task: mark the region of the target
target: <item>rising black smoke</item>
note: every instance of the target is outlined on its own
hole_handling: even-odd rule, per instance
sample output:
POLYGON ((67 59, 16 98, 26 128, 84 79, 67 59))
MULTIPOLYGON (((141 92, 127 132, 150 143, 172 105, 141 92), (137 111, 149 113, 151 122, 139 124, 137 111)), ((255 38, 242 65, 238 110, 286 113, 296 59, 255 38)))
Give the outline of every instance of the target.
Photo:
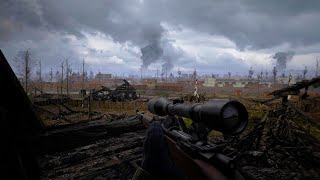
POLYGON ((159 42, 153 42, 153 43, 146 46, 142 48, 141 47, 141 52, 142 56, 141 57, 142 63, 141 67, 144 68, 148 68, 149 65, 155 62, 161 58, 163 54, 163 50, 160 46, 159 42))
POLYGON ((180 55, 172 45, 170 42, 165 41, 159 42, 160 40, 159 41, 155 41, 152 43, 142 48, 141 49, 141 57, 142 63, 141 68, 146 68, 153 63, 157 62, 161 62, 162 64, 161 68, 163 73, 168 73, 174 68, 173 59, 177 59, 180 55))
POLYGON ((276 65, 278 70, 282 70, 286 69, 288 61, 289 61, 293 58, 294 54, 294 52, 290 51, 288 52, 279 52, 275 53, 273 57, 272 58, 277 60, 277 65, 276 65))
POLYGON ((170 72, 172 70, 174 66, 170 57, 165 57, 167 56, 163 57, 164 61, 164 63, 162 65, 162 71, 163 73, 170 72))

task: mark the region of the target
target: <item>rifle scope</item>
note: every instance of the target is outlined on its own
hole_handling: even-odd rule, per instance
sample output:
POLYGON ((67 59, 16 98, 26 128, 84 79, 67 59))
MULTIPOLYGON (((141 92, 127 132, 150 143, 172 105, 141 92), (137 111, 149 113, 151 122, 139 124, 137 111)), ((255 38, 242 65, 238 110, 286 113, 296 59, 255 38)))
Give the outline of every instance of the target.
POLYGON ((178 116, 192 119, 193 122, 201 122, 205 124, 207 128, 219 131, 226 135, 236 135, 242 133, 245 129, 247 125, 248 121, 248 113, 244 105, 237 101, 220 99, 214 100, 209 101, 203 104, 197 103, 193 104, 189 104, 179 103, 174 104, 166 99, 164 98, 157 98, 149 101, 148 104, 148 110, 152 113, 159 116, 174 115, 178 116))

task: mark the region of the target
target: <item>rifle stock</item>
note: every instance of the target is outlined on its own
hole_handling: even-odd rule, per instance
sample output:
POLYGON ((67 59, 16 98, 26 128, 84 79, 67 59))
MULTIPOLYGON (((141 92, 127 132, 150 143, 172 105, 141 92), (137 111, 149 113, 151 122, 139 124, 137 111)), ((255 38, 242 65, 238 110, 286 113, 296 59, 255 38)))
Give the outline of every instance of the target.
POLYGON ((205 178, 205 176, 201 170, 200 166, 196 163, 195 159, 193 159, 189 156, 177 146, 176 142, 166 135, 166 139, 169 147, 170 149, 170 155, 172 159, 175 163, 179 170, 180 169, 188 178, 189 179, 199 179, 199 177, 205 178))
MULTIPOLYGON (((189 179, 210 179, 210 177, 206 176, 209 174, 204 171, 204 169, 210 169, 209 165, 210 167, 211 165, 211 169, 215 169, 212 165, 205 163, 206 164, 200 163, 198 162, 201 160, 194 159, 191 157, 180 148, 175 141, 166 134, 165 133, 166 140, 170 149, 170 155, 172 159, 175 163, 178 169, 184 173, 188 178, 189 179)), ((140 113, 138 113, 138 116, 147 129, 153 120, 153 117, 140 113)), ((217 171, 213 172, 216 176, 217 177, 221 177, 217 179, 222 179, 223 177, 221 173, 220 173, 216 170, 217 171)))
MULTIPOLYGON (((175 162, 175 164, 179 170, 185 174, 188 179, 236 179, 243 180, 244 178, 237 170, 233 173, 225 175, 224 175, 220 172, 212 165, 198 159, 194 159, 191 157, 184 151, 178 146, 177 142, 176 142, 167 134, 165 134, 166 140, 169 146, 171 159, 175 162)), ((138 113, 137 115, 142 122, 147 129, 153 120, 153 117, 146 115, 143 113, 138 113)))

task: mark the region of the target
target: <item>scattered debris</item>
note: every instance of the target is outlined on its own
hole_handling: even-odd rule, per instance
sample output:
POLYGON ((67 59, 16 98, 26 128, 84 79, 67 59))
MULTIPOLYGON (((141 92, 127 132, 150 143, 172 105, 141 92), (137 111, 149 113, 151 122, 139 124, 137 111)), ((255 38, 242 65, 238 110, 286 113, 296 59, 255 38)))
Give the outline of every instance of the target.
POLYGON ((110 114, 108 118, 100 120, 49 128, 46 132, 40 135, 35 146, 39 155, 39 161, 41 173, 41 179, 59 179, 63 178, 93 179, 100 178, 123 179, 130 179, 136 170, 135 166, 135 162, 140 161, 142 157, 142 150, 145 128, 137 117, 128 117, 124 115, 118 116, 114 114, 110 114))
MULTIPOLYGON (((305 81, 270 93, 275 97, 270 100, 256 101, 248 100, 252 102, 268 105, 270 102, 281 98, 281 100, 276 108, 271 107, 266 111, 264 116, 259 123, 254 126, 252 130, 242 137, 236 140, 229 146, 225 148, 225 152, 236 157, 237 157, 241 172, 249 179, 285 179, 320 178, 320 144, 319 140, 310 134, 310 129, 306 128, 311 126, 319 128, 319 122, 313 119, 308 115, 297 108, 297 105, 288 99, 288 95, 300 95, 300 89, 308 89, 308 87, 320 81, 320 78, 315 78, 310 81, 305 81)), ((303 95, 307 97, 307 91, 303 95)))
POLYGON ((129 101, 134 100, 138 98, 135 88, 130 85, 129 82, 124 79, 124 83, 113 90, 112 90, 106 87, 102 86, 102 89, 99 90, 92 93, 92 96, 94 100, 99 101, 109 101, 118 102, 129 101))
POLYGON ((42 173, 42 179, 84 179, 96 179, 100 178, 115 179, 131 179, 136 169, 132 163, 133 162, 141 159, 142 153, 142 146, 144 138, 144 130, 140 130, 122 134, 119 136, 115 136, 92 142, 87 145, 65 151, 52 154, 48 154, 44 155, 39 158, 40 166, 42 173))

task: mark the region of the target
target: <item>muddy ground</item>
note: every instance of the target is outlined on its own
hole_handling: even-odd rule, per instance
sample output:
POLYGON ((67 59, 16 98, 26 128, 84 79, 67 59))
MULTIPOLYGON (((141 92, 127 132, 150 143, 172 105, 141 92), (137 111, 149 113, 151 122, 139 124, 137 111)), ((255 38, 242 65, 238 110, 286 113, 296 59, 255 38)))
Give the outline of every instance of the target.
POLYGON ((131 179, 136 169, 135 164, 140 161, 142 154, 142 148, 144 137, 144 129, 132 132, 124 133, 117 136, 104 139, 93 142, 87 145, 61 152, 51 154, 47 154, 40 157, 39 160, 42 172, 41 179, 131 179))
POLYGON ((87 112, 80 108, 74 107, 63 107, 60 105, 48 105, 46 106, 37 107, 38 113, 42 118, 47 129, 44 133, 39 136, 37 147, 40 154, 38 158, 41 171, 41 179, 131 179, 141 159, 145 128, 132 112, 121 111, 104 113, 95 111, 91 113, 90 120, 87 112))
MULTIPOLYGON (((44 146, 56 143, 57 147, 47 146, 47 152, 38 157, 42 173, 41 179, 130 179, 140 163, 145 129, 138 122, 134 123, 128 128, 128 123, 122 122, 129 117, 133 117, 136 111, 123 109, 117 110, 110 106, 112 109, 96 108, 92 110, 96 112, 92 117, 99 120, 89 120, 87 114, 76 107, 71 107, 78 113, 70 113, 66 108, 49 105, 42 107, 56 114, 62 113, 61 116, 54 117, 47 113, 40 113, 49 128, 46 136, 44 136, 44 146)), ((320 160, 319 138, 320 131, 318 126, 313 126, 307 121, 295 114, 287 112, 290 117, 283 121, 271 115, 276 113, 270 113, 261 130, 261 120, 268 111, 279 108, 279 102, 275 101, 274 103, 267 106, 240 99, 249 110, 249 124, 247 130, 242 134, 243 141, 239 141, 233 148, 241 149, 241 153, 247 154, 239 161, 241 172, 251 179, 315 179, 320 178, 319 173, 320 168, 318 167, 320 160), (259 136, 261 140, 257 143, 259 136)), ((316 106, 311 109, 310 116, 317 120, 319 116, 319 108, 316 106)), ((213 139, 220 136, 213 132, 210 134, 213 139)))

